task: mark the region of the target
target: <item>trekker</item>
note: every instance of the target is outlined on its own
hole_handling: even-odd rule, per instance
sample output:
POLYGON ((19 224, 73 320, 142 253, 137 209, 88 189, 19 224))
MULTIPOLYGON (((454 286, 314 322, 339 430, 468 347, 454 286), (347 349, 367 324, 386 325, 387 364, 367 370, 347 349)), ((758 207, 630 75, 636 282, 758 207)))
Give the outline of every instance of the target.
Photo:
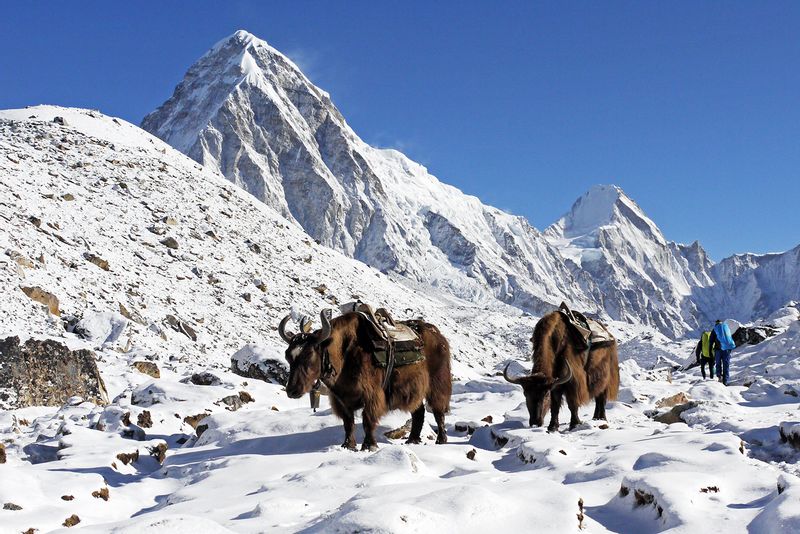
POLYGON ((712 346, 710 340, 712 332, 710 331, 704 331, 701 336, 701 338, 696 347, 695 351, 696 361, 700 364, 701 372, 703 379, 706 380, 706 373, 705 368, 708 364, 710 379, 714 380, 714 371, 715 367, 714 363, 714 350, 716 347, 712 346))
POLYGON ((729 378, 729 372, 730 356, 731 350, 735 348, 735 343, 731 335, 730 329, 727 324, 718 319, 710 336, 710 342, 712 346, 716 343, 715 351, 717 374, 722 380, 723 384, 727 386, 729 378))

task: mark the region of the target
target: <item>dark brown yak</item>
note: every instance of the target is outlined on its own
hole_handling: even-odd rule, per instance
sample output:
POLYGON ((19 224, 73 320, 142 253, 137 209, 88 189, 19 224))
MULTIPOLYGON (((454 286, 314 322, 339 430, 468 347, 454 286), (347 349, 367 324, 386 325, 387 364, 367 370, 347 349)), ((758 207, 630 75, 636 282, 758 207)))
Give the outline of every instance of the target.
POLYGON ((345 438, 342 447, 356 449, 354 411, 363 408, 362 419, 365 436, 361 450, 373 450, 378 448, 374 433, 380 419, 387 411, 394 409, 412 412, 412 426, 407 443, 420 443, 425 411, 423 401, 427 401, 438 426, 437 443, 447 443, 444 415, 448 410, 452 387, 450 368, 450 352, 448 342, 435 326, 421 321, 404 321, 422 337, 424 361, 394 368, 391 375, 387 395, 382 387, 385 370, 372 362, 374 348, 371 341, 369 321, 359 313, 347 313, 328 321, 324 311, 321 315, 322 328, 310 333, 290 334, 285 329, 289 316, 283 319, 279 328, 280 335, 289 345, 285 354, 290 366, 290 372, 286 387, 289 398, 299 398, 310 391, 319 378, 328 388, 331 405, 334 413, 344 421, 345 438))
POLYGON ((551 415, 548 431, 558 431, 558 416, 563 396, 567 397, 567 403, 571 413, 570 431, 580 424, 578 409, 594 398, 596 403, 593 419, 606 419, 605 407, 606 401, 616 399, 619 387, 619 370, 616 340, 592 345, 587 364, 584 368, 583 352, 578 348, 583 344, 562 313, 556 311, 543 316, 535 326, 533 337, 533 369, 531 375, 517 378, 508 377, 508 364, 504 370, 505 380, 523 386, 530 418, 529 425, 542 426, 549 399, 551 415))

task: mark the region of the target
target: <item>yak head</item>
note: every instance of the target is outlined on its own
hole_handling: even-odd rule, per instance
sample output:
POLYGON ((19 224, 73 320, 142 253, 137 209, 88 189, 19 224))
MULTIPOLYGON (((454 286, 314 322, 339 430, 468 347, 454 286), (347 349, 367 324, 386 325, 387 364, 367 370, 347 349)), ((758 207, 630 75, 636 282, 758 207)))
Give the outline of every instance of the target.
POLYGON ((554 378, 548 376, 541 372, 532 373, 531 375, 520 377, 512 377, 508 375, 508 369, 510 363, 504 368, 503 375, 508 382, 522 386, 529 414, 529 426, 542 426, 546 412, 549 408, 550 402, 550 394, 553 389, 569 382, 572 378, 572 370, 568 363, 566 366, 566 370, 562 376, 554 378))
POLYGON ((288 314, 281 322, 278 329, 280 337, 289 344, 284 355, 290 367, 289 377, 285 388, 289 398, 299 398, 310 391, 322 374, 324 355, 330 342, 332 327, 330 321, 330 310, 325 310, 321 313, 322 329, 310 332, 311 320, 300 320, 301 331, 295 334, 286 331, 286 326, 292 317, 288 314))

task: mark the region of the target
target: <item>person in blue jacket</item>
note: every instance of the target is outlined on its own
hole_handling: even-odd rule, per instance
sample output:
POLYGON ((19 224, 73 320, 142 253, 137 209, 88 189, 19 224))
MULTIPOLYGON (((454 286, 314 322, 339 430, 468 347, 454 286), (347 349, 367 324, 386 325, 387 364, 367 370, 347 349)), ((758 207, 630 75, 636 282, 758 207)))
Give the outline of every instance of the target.
POLYGON ((722 379, 723 384, 727 385, 729 378, 730 353, 736 346, 731 334, 730 329, 726 323, 718 319, 711 333, 710 342, 711 346, 716 345, 715 357, 718 376, 722 379))

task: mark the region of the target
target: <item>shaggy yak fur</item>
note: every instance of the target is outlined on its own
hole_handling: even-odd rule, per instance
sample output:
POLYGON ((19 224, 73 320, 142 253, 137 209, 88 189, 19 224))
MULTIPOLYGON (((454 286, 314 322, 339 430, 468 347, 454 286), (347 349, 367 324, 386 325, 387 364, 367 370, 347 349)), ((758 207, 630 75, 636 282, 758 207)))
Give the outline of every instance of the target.
POLYGON ((407 443, 420 443, 425 413, 424 400, 432 411, 438 427, 436 443, 447 443, 444 414, 448 411, 452 388, 450 366, 450 351, 448 342, 435 326, 421 321, 403 322, 413 328, 422 339, 424 360, 413 364, 395 367, 391 374, 387 395, 382 386, 386 369, 376 366, 373 361, 374 348, 370 336, 371 325, 360 313, 347 313, 329 321, 322 312, 323 328, 309 333, 288 334, 284 330, 288 317, 280 324, 279 333, 289 344, 285 354, 290 366, 290 372, 286 387, 289 398, 298 398, 309 392, 319 378, 328 387, 330 402, 334 413, 343 420, 345 438, 342 447, 356 449, 354 412, 362 408, 362 421, 365 435, 361 450, 373 450, 378 448, 374 433, 381 417, 390 410, 402 410, 412 413, 412 425, 407 443), (323 357, 326 351, 330 364, 329 372, 323 374, 323 357))
POLYGON ((558 431, 558 416, 564 395, 571 413, 570 431, 580 424, 578 409, 589 402, 591 398, 595 399, 594 419, 606 419, 605 407, 606 401, 616 399, 619 388, 619 369, 616 340, 592 345, 586 366, 583 359, 583 351, 578 348, 584 344, 562 313, 556 311, 543 316, 535 326, 533 337, 533 367, 531 375, 517 378, 508 377, 507 365, 504 374, 507 381, 523 386, 530 418, 529 425, 541 426, 549 403, 551 415, 548 431, 558 431))

